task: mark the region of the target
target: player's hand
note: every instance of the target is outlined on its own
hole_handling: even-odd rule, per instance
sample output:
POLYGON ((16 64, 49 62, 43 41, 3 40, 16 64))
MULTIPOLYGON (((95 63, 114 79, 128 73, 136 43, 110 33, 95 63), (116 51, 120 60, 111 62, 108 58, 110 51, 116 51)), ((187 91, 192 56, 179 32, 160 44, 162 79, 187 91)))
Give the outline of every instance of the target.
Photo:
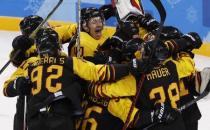
POLYGON ((155 108, 151 115, 152 122, 154 122, 163 123, 161 122, 168 123, 173 122, 178 117, 180 113, 178 111, 163 103, 157 103, 155 106, 155 108))
POLYGON ((9 54, 11 55, 9 56, 12 63, 15 67, 17 67, 21 65, 23 61, 27 59, 27 58, 24 52, 20 51, 15 49, 16 50, 11 50, 13 51, 9 54))
POLYGON ((136 39, 133 39, 123 44, 122 54, 124 58, 129 60, 133 58, 135 58, 135 52, 139 50, 140 49, 142 44, 144 41, 143 40, 139 38, 134 38, 136 39))
POLYGON ((154 59, 150 59, 148 58, 146 59, 132 59, 131 63, 130 61, 130 66, 129 70, 132 75, 138 77, 140 77, 142 73, 147 73, 153 69, 157 64, 158 66, 159 61, 154 59))
POLYGON ((99 51, 106 51, 112 49, 116 49, 121 50, 122 49, 123 41, 122 39, 117 36, 114 35, 113 37, 106 39, 106 41, 100 46, 98 48, 99 51))
POLYGON ((185 39, 186 41, 187 47, 192 50, 193 49, 199 49, 201 47, 202 43, 202 41, 198 33, 194 32, 189 32, 191 33, 184 34, 181 38, 185 39))
POLYGON ((124 41, 128 41, 139 35, 139 27, 134 22, 130 21, 124 21, 126 22, 121 22, 119 23, 119 27, 117 29, 115 34, 114 35, 118 37, 124 41))
POLYGON ((185 51, 189 52, 193 50, 194 49, 199 49, 203 43, 202 42, 201 38, 200 37, 197 33, 193 32, 191 32, 186 34, 185 34, 180 38, 166 41, 165 43, 173 53, 176 53, 181 51, 185 51))
POLYGON ((28 78, 24 77, 20 77, 16 78, 16 80, 14 81, 14 85, 13 85, 16 90, 18 95, 30 95, 31 91, 31 82, 28 78))
POLYGON ((146 12, 145 16, 141 15, 138 16, 138 20, 141 27, 143 27, 149 31, 151 31, 158 30, 159 26, 159 22, 157 22, 157 20, 152 17, 151 14, 147 13, 146 12))
POLYGON ((93 63, 96 64, 104 64, 108 63, 109 59, 109 58, 108 54, 104 51, 96 51, 94 52, 93 61, 94 59, 93 63))
POLYGON ((13 39, 12 45, 15 50, 20 50, 24 52, 28 49, 33 45, 34 41, 27 36, 25 35, 20 35, 18 36, 13 39))
POLYGON ((166 45, 160 40, 159 39, 156 44, 155 42, 157 42, 153 40, 151 41, 145 42, 143 48, 143 57, 148 57, 156 60, 163 61, 170 57, 172 53, 166 45))
POLYGON ((106 4, 108 5, 104 5, 99 8, 99 9, 104 16, 105 20, 108 20, 110 17, 115 16, 115 8, 113 8, 111 4, 106 4))
MULTIPOLYGON (((181 31, 177 28, 172 26, 164 26, 162 32, 161 30, 160 39, 163 40, 178 39, 179 38, 183 35, 181 31)), ((153 32, 156 33, 156 32, 157 31, 153 32)))

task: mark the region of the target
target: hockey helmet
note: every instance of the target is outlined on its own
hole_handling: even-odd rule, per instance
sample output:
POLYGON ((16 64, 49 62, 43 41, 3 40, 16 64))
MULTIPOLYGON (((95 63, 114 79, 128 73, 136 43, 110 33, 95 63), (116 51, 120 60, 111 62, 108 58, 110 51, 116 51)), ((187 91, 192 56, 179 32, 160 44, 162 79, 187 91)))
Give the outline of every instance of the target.
POLYGON ((35 40, 36 46, 37 46, 37 50, 39 55, 47 54, 53 56, 54 56, 58 55, 58 51, 62 50, 61 49, 57 32, 50 28, 41 28, 37 33, 35 40))
POLYGON ((81 9, 81 23, 82 27, 86 26, 87 22, 92 18, 96 17, 100 17, 102 20, 103 22, 104 20, 104 15, 100 12, 102 11, 98 11, 100 10, 94 7, 87 7, 89 8, 85 8, 81 9))
POLYGON ((30 35, 40 24, 43 20, 43 18, 37 15, 30 15, 26 17, 24 17, 23 21, 22 19, 19 25, 20 29, 22 33, 22 34, 26 35, 30 35))

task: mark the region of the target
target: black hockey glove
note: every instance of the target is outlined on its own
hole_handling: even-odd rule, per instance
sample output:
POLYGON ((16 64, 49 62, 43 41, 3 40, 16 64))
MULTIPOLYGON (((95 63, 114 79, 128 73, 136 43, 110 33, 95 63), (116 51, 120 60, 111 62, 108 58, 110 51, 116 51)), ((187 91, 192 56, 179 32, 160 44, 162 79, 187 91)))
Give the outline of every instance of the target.
POLYGON ((146 73, 152 70, 159 62, 159 61, 154 59, 152 60, 148 58, 149 59, 143 59, 137 60, 139 59, 134 59, 131 61, 129 67, 130 65, 129 69, 130 73, 134 76, 136 77, 140 77, 142 73, 146 73))
MULTIPOLYGON (((164 26, 162 31, 161 32, 160 38, 161 40, 165 40, 176 39, 181 38, 182 34, 183 35, 181 31, 177 28, 172 26, 164 26)), ((156 33, 156 31, 152 32, 155 33, 156 33)))
POLYGON ((176 53, 180 52, 181 51, 189 51, 189 52, 193 50, 194 49, 199 49, 201 47, 202 43, 202 41, 200 37, 197 33, 193 32, 191 32, 187 34, 184 34, 181 38, 177 39, 169 40, 164 43, 168 46, 168 47, 171 52, 176 53))
POLYGON ((144 42, 144 46, 143 57, 149 57, 149 58, 154 60, 154 59, 159 61, 163 61, 170 57, 171 55, 171 53, 167 46, 160 40, 159 39, 157 43, 154 42, 156 41, 149 41, 145 43, 144 42))
POLYGON ((120 37, 113 35, 113 37, 112 38, 108 38, 98 49, 100 51, 104 51, 109 50, 114 48, 120 50, 122 49, 123 41, 120 37))
POLYGON ((105 20, 108 20, 110 17, 115 16, 115 8, 112 8, 114 7, 110 4, 106 4, 108 5, 104 5, 99 8, 99 10, 104 16, 105 20))
POLYGON ((114 35, 119 37, 120 38, 124 41, 128 41, 134 38, 132 37, 135 35, 139 35, 139 27, 134 22, 130 21, 125 21, 127 22, 121 22, 119 23, 119 27, 117 29, 116 33, 114 35))
POLYGON ((89 56, 84 57, 84 59, 85 59, 94 63, 95 64, 104 64, 108 63, 109 59, 109 57, 106 53, 106 51, 95 51, 94 54, 93 58, 91 55, 91 57, 89 56))
POLYGON ((126 59, 130 60, 134 58, 135 58, 135 52, 139 50, 141 47, 144 41, 143 40, 139 38, 134 38, 136 39, 133 39, 123 44, 122 55, 123 58, 126 59))
POLYGON ((12 43, 13 48, 16 50, 22 50, 20 51, 24 52, 28 49, 33 45, 34 41, 27 36, 25 35, 18 35, 20 36, 15 37, 12 43))
POLYGON ((190 33, 185 34, 180 38, 182 38, 186 40, 186 44, 187 46, 190 50, 195 49, 199 49, 201 47, 202 43, 202 41, 198 33, 194 32, 190 32, 190 33))
POLYGON ((150 15, 152 14, 146 13, 145 16, 141 15, 138 16, 138 19, 140 26, 148 30, 149 31, 151 31, 158 30, 159 26, 159 22, 150 15))
POLYGON ((151 114, 151 115, 152 122, 163 123, 161 122, 166 123, 170 123, 174 121, 180 114, 178 111, 163 103, 159 103, 155 105, 155 109, 154 110, 151 114))
POLYGON ((26 57, 24 52, 20 51, 18 54, 18 52, 16 52, 20 50, 14 50, 10 53, 10 56, 9 56, 12 63, 15 67, 17 67, 21 65, 23 61, 27 59, 27 57, 26 57))
POLYGON ((30 95, 31 91, 31 85, 32 85, 30 80, 28 78, 24 77, 19 77, 14 81, 14 85, 13 85, 17 92, 17 95, 30 95))

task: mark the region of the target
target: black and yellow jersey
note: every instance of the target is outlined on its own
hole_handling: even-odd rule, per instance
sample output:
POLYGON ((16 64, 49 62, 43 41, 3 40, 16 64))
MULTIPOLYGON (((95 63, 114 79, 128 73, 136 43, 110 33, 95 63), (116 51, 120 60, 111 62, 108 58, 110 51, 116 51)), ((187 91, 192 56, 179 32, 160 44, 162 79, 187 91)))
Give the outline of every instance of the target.
MULTIPOLYGON (((166 61, 165 63, 158 66, 154 68, 149 72, 145 74, 145 78, 139 94, 138 99, 136 103, 136 108, 140 110, 144 109, 149 110, 153 110, 154 108, 154 104, 162 102, 164 102, 173 108, 178 108, 181 106, 180 101, 179 80, 190 75, 195 72, 194 63, 193 59, 188 55, 183 54, 179 61, 171 60, 166 61)), ((132 78, 128 76, 129 77, 125 77, 118 81, 114 83, 108 83, 96 85, 95 87, 92 87, 90 93, 96 97, 101 98, 114 98, 118 97, 119 98, 131 96, 131 97, 136 95, 136 90, 140 88, 136 85, 136 80, 138 83, 138 79, 134 80, 132 80, 132 78), (130 82, 128 82, 127 78, 131 78, 130 82), (120 87, 124 88, 126 89, 120 89, 120 87)), ((117 109, 116 105, 112 105, 116 107, 114 107, 109 109, 110 113, 111 113, 117 117, 124 121, 124 118, 128 116, 126 115, 116 115, 112 113, 112 109, 117 109)), ((123 105, 119 105, 119 106, 123 107, 123 105)), ((128 110, 131 107, 127 107, 128 110)), ((133 120, 132 117, 130 122, 133 120)), ((112 106, 111 103, 110 106, 112 106)), ((125 99, 120 99, 123 100, 125 99)))
MULTIPOLYGON (((186 77, 182 79, 181 79, 179 84, 180 86, 180 102, 181 106, 184 105, 194 99, 194 95, 198 94, 195 91, 195 78, 191 78, 194 76, 188 76, 190 77, 186 77)), ((201 117, 201 113, 198 107, 197 103, 195 103, 188 108, 182 111, 182 115, 185 123, 185 125, 189 127, 191 123, 197 122, 201 117)))
MULTIPOLYGON (((32 63, 28 64, 28 68, 25 72, 25 76, 30 78, 31 84, 31 97, 29 103, 29 109, 39 109, 43 108, 36 108, 35 106, 45 101, 52 95, 60 91, 64 92, 64 90, 70 90, 74 92, 73 95, 67 97, 69 97, 73 96, 78 98, 74 98, 74 101, 70 100, 73 98, 67 98, 70 99, 69 102, 65 101, 68 104, 64 105, 70 109, 71 102, 73 102, 77 101, 77 104, 80 104, 80 96, 78 96, 82 93, 79 91, 75 91, 76 89, 74 85, 73 84, 78 81, 76 81, 76 77, 73 73, 72 64, 72 60, 68 58, 65 56, 52 57, 48 56, 45 56, 41 57, 37 57, 36 61, 32 63)), ((43 105, 48 105, 48 103, 47 103, 43 105)), ((80 90, 82 89, 77 88, 80 90)))
MULTIPOLYGON (((96 65, 90 62, 80 58, 74 57, 68 57, 64 54, 66 53, 61 53, 61 56, 67 61, 69 62, 65 62, 69 64, 65 64, 66 68, 68 68, 72 70, 73 74, 74 74, 82 78, 87 81, 92 82, 102 82, 115 81, 128 74, 129 73, 127 69, 124 69, 128 67, 127 66, 107 65, 96 65)), ((12 75, 4 84, 4 95, 9 97, 16 96, 15 90, 14 89, 16 88, 13 88, 14 81, 17 77, 24 76, 24 77, 28 76, 27 71, 29 66, 38 62, 41 60, 40 57, 31 57, 23 62, 12 75)), ((56 61, 58 60, 53 60, 53 58, 50 58, 50 63, 58 62, 56 61)), ((59 78, 55 75, 48 79, 53 79, 57 77, 57 78, 59 78)), ((60 76, 60 72, 58 69, 59 74, 60 76)), ((39 70, 38 68, 37 72, 39 70)))
POLYGON ((86 100, 82 103, 86 104, 84 106, 85 112, 84 119, 77 123, 78 130, 110 130, 112 129, 119 130, 122 128, 123 124, 123 122, 118 118, 117 118, 110 113, 109 114, 108 108, 109 100, 105 99, 100 99, 90 96, 88 96, 86 100))

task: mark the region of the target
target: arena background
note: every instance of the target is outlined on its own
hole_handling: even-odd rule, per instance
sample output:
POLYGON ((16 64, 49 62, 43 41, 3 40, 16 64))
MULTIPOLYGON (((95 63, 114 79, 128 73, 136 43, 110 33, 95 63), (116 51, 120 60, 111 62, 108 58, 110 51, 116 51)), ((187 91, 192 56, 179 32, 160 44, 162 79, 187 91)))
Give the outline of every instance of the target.
MULTIPOLYGON (((167 12, 167 16, 166 20, 165 25, 170 25, 178 27, 183 33, 191 32, 194 31, 199 33, 203 40, 205 44, 200 49, 195 51, 197 53, 201 55, 210 56, 210 53, 207 51, 210 50, 210 44, 210 12, 210 8, 207 7, 210 5, 210 0, 162 0, 167 12)), ((41 16, 46 17, 49 12, 54 6, 58 0, 1 0, 0 9, 0 30, 18 31, 18 25, 20 18, 32 14, 36 14, 41 16)), ((77 0, 64 0, 62 4, 59 8, 53 15, 50 20, 52 20, 56 24, 73 22, 77 22, 77 0)), ((108 4, 112 0, 81 0, 81 7, 92 7, 90 6, 98 7, 104 4, 108 4)), ((145 11, 153 14, 159 20, 159 16, 156 10, 149 0, 141 0, 145 11)), ((106 25, 111 26, 115 26, 116 22, 115 18, 112 18, 106 22, 106 25)))

